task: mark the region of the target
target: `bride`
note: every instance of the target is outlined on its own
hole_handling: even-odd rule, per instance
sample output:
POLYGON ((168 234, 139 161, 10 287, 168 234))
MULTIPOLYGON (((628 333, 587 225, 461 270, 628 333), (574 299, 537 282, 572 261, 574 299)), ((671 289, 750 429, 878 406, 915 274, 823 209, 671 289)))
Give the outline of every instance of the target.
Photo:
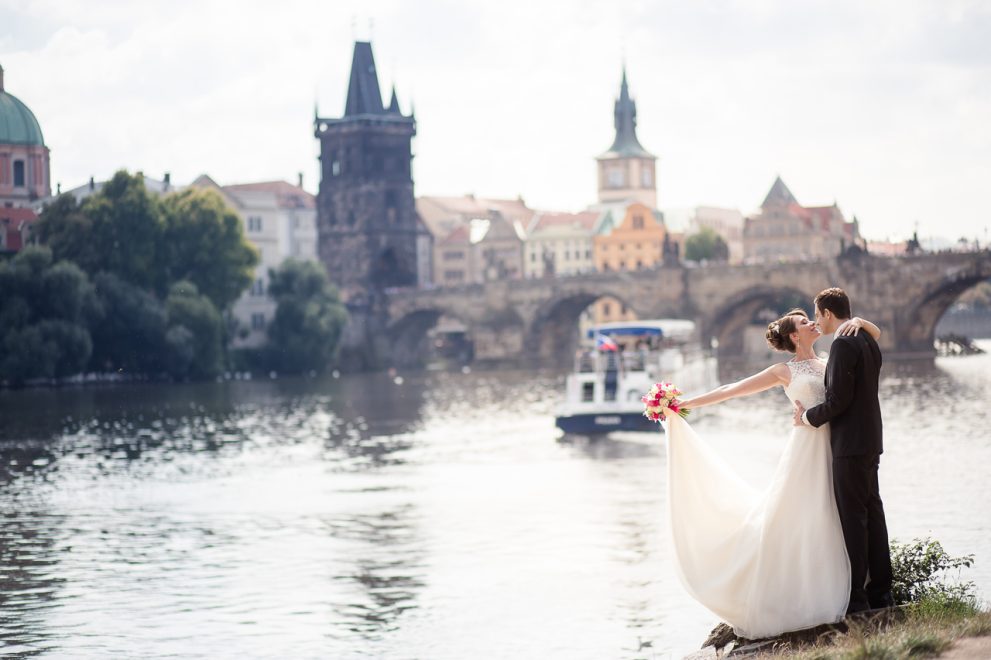
MULTIPOLYGON (((680 577, 691 595, 733 627, 738 636, 757 639, 843 620, 850 593, 850 567, 833 492, 829 425, 793 427, 771 482, 760 492, 748 485, 710 448, 678 414, 668 414, 666 423, 669 474, 668 495, 673 541, 680 577)), ((683 407, 694 409, 781 386, 792 403, 799 399, 807 408, 823 401, 825 362, 814 354, 813 346, 821 333, 804 311, 796 309, 769 325, 765 338, 773 348, 795 354, 792 359, 771 366, 752 376, 683 402, 683 407)), ((870 323, 856 317, 836 331, 846 335, 864 329, 877 339, 881 331, 870 323)))

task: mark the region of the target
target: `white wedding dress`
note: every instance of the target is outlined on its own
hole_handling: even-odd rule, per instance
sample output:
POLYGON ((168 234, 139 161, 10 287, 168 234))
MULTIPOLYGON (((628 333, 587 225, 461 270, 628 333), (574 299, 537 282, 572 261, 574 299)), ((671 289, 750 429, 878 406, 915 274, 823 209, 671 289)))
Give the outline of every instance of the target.
MULTIPOLYGON (((707 608, 728 623, 742 638, 757 639, 843 620, 850 595, 850 567, 833 492, 829 424, 816 429, 808 426, 793 428, 771 482, 762 492, 754 490, 677 415, 669 415, 665 423, 669 472, 668 497, 671 528, 679 575, 688 591, 707 608)), ((800 400, 807 408, 824 401, 824 362, 816 359, 788 363, 792 378, 785 391, 790 401, 800 400)))

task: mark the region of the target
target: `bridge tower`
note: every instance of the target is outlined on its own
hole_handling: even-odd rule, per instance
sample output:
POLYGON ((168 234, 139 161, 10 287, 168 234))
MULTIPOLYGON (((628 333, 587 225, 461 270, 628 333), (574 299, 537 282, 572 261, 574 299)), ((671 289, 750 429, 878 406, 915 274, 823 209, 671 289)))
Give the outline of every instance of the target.
POLYGON ((656 178, 656 156, 650 153, 640 144, 636 134, 636 105, 629 93, 626 72, 624 66, 619 96, 615 103, 614 111, 615 139, 609 150, 597 157, 598 177, 598 199, 600 203, 630 201, 640 202, 652 209, 657 209, 656 178))
POLYGON ((383 105, 371 44, 355 42, 347 97, 343 116, 338 118, 314 117, 314 133, 320 144, 321 179, 317 199, 318 254, 334 284, 338 286, 351 315, 351 322, 342 339, 343 361, 347 361, 347 353, 360 356, 356 368, 374 367, 376 328, 382 294, 387 288, 417 285, 418 280, 417 247, 420 234, 415 207, 411 166, 412 157, 411 142, 416 130, 414 114, 403 115, 394 88, 389 106, 383 105))

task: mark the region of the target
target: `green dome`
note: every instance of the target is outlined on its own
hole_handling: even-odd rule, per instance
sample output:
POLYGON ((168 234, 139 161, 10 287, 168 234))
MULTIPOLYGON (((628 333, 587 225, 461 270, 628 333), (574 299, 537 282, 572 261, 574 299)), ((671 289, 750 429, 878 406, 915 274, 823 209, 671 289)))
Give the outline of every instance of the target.
POLYGON ((44 146, 43 136, 39 123, 29 108, 17 98, 3 90, 3 71, 0 67, 0 144, 39 145, 44 146))

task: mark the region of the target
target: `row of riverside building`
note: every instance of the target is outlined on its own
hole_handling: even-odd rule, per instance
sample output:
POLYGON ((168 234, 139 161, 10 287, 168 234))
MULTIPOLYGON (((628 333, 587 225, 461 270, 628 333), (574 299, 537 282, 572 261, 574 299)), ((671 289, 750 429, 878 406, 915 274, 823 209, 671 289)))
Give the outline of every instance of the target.
MULTIPOLYGON (((597 159, 596 201, 580 212, 533 210, 521 199, 496 199, 472 196, 413 196, 410 140, 415 133, 414 115, 403 115, 394 89, 388 106, 383 104, 370 43, 356 42, 344 116, 333 119, 314 118, 314 134, 321 142, 321 183, 318 197, 304 190, 301 174, 295 184, 281 181, 221 185, 205 174, 187 185, 214 188, 243 221, 246 239, 256 246, 261 257, 253 283, 229 313, 236 319, 235 346, 262 345, 275 305, 267 294, 269 271, 288 258, 322 261, 348 301, 357 299, 355 282, 381 287, 398 286, 442 287, 471 285, 502 279, 573 276, 592 272, 649 269, 680 261, 685 238, 707 226, 726 240, 731 263, 809 259, 836 256, 852 245, 863 246, 856 220, 847 221, 838 206, 803 207, 778 177, 757 212, 747 216, 735 209, 699 206, 687 212, 661 211, 657 199, 657 157, 642 147, 636 134, 637 114, 624 69, 614 112, 615 140, 597 159), (355 126, 375 139, 354 142, 355 126)), ((30 240, 30 227, 51 195, 49 152, 37 119, 24 103, 6 91, 0 67, 0 252, 13 253, 30 240)), ((595 322, 625 319, 625 310, 604 300, 594 310, 595 322)), ((149 192, 165 195, 178 189, 167 173, 161 180, 144 178, 149 192)), ((93 180, 64 192, 80 199, 99 191, 103 183, 93 180)))

